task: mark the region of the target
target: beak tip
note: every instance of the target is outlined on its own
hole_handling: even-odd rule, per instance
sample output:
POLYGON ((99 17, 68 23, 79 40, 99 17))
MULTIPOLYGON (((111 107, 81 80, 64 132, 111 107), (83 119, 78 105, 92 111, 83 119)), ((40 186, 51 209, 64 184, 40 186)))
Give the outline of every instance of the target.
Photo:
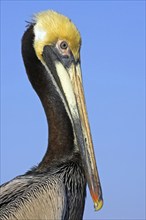
POLYGON ((95 211, 99 211, 103 206, 103 200, 98 200, 100 201, 94 202, 94 207, 95 211))
POLYGON ((99 211, 103 206, 103 199, 101 189, 101 187, 99 192, 99 190, 95 193, 94 191, 94 194, 92 190, 90 191, 91 195, 92 198, 94 203, 94 207, 95 211, 99 211))

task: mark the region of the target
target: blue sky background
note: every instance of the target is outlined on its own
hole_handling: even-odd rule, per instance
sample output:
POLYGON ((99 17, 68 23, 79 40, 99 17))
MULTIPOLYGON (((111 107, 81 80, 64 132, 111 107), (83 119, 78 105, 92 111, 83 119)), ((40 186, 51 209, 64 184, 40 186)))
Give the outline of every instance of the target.
POLYGON ((104 201, 104 206, 102 210, 98 212, 94 212, 92 201, 88 191, 84 219, 117 220, 145 220, 145 149, 144 116, 145 112, 144 108, 145 56, 145 20, 144 1, 53 1, 37 1, 2 1, 1 6, 1 104, 1 183, 5 182, 20 174, 24 173, 30 168, 41 160, 46 150, 47 142, 47 125, 43 109, 39 100, 32 88, 27 78, 23 64, 21 53, 21 38, 25 30, 26 21, 31 21, 31 15, 42 10, 51 9, 58 11, 71 18, 81 32, 82 38, 81 60, 85 91, 89 117, 99 172, 103 191, 104 201))

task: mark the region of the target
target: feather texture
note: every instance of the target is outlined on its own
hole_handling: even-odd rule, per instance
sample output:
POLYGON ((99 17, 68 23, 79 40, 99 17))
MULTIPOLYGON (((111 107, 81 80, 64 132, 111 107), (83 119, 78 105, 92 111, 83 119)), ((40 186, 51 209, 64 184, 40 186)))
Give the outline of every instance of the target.
POLYGON ((26 220, 31 220, 35 219, 46 220, 50 219, 77 220, 82 219, 83 210, 81 214, 80 209, 84 210, 85 194, 86 182, 83 173, 82 168, 75 162, 69 162, 67 163, 42 173, 37 171, 37 169, 30 171, 24 175, 17 177, 11 181, 1 186, 0 211, 0 219, 3 220, 17 219, 26 220))

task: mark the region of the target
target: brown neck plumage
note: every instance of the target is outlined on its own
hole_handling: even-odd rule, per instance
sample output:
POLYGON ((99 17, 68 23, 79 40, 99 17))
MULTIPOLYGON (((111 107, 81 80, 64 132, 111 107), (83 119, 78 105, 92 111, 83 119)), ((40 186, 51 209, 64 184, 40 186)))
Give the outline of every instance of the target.
POLYGON ((49 136, 48 147, 45 155, 40 165, 40 169, 44 169, 51 163, 58 160, 59 161, 63 160, 73 154, 74 145, 74 141, 72 125, 69 118, 58 92, 57 92, 50 76, 43 65, 36 56, 33 46, 33 41, 34 37, 33 30, 33 25, 31 25, 26 31, 23 36, 22 41, 22 54, 27 74, 32 85, 34 89, 38 95, 41 101, 45 111, 49 127, 49 136))

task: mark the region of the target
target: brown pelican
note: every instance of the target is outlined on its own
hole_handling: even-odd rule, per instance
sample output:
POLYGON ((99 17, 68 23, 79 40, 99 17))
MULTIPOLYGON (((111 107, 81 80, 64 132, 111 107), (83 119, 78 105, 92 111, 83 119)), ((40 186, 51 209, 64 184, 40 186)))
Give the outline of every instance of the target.
POLYGON ((0 213, 0 220, 9 219, 19 219, 23 220, 46 219, 56 220, 60 219, 65 220, 80 220, 83 216, 86 192, 86 183, 87 181, 96 211, 100 209, 103 203, 102 194, 94 153, 90 130, 85 103, 80 65, 80 52, 81 38, 79 32, 73 23, 66 17, 53 11, 46 11, 37 14, 25 32, 22 39, 22 54, 27 74, 30 81, 34 89, 38 95, 43 105, 48 123, 49 138, 47 151, 39 165, 26 173, 17 177, 1 186, 1 195, 0 202, 1 206, 0 213))

